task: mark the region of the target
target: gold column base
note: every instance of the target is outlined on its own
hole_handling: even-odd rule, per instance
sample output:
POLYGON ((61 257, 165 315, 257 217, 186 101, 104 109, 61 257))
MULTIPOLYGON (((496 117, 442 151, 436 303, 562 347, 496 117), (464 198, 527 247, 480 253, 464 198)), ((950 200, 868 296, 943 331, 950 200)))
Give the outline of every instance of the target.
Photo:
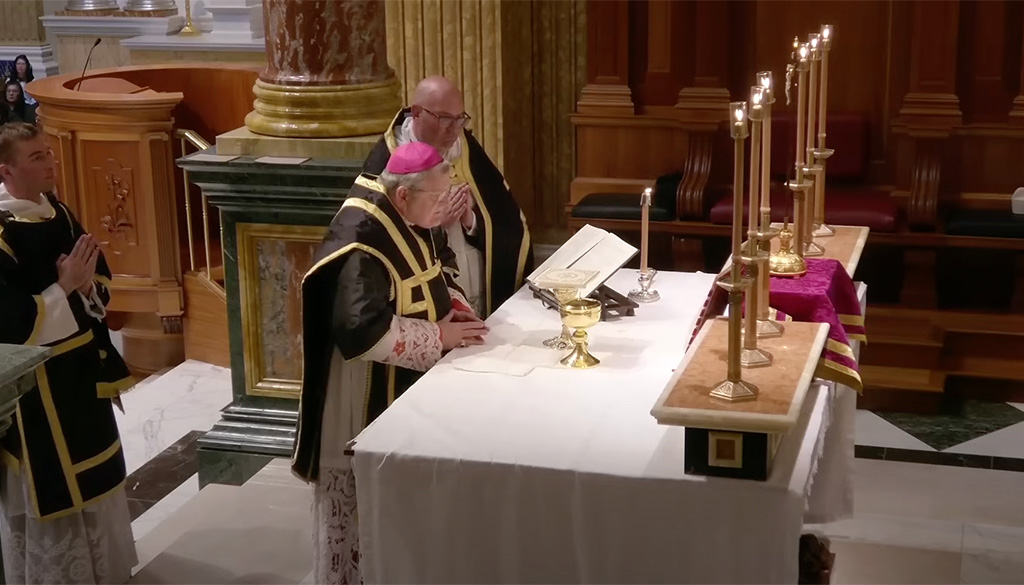
POLYGON ((246 116, 245 124, 248 129, 257 134, 282 137, 308 137, 319 138, 361 136, 383 133, 402 105, 399 82, 394 76, 382 82, 353 85, 325 86, 293 86, 277 85, 258 80, 253 88, 256 98, 253 111, 246 116))

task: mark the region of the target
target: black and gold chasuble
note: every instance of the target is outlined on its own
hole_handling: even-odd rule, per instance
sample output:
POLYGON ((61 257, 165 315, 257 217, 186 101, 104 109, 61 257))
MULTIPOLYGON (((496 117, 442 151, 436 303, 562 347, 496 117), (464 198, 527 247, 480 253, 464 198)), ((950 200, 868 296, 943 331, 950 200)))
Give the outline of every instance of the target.
MULTIPOLYGON (((534 268, 533 254, 526 219, 500 171, 492 162, 486 152, 470 131, 464 129, 462 137, 464 147, 462 156, 451 163, 452 184, 468 183, 475 197, 476 207, 477 231, 474 236, 467 236, 467 241, 484 254, 484 293, 485 305, 481 319, 489 316, 521 287, 525 278, 534 268)), ((412 113, 408 107, 398 113, 391 126, 375 146, 364 163, 362 172, 377 175, 384 170, 391 155, 398 146, 396 131, 412 113)))
MULTIPOLYGON (((20 398, 13 427, 0 442, 4 465, 12 466, 25 475, 30 489, 32 511, 43 519, 52 519, 74 512, 114 491, 123 484, 127 472, 111 400, 134 383, 124 362, 112 344, 106 324, 88 313, 80 294, 73 293, 67 297, 78 329, 73 335, 46 345, 53 348, 52 357, 36 370, 37 387, 20 398)), ((36 345, 46 314, 42 292, 58 281, 56 262, 61 254, 69 254, 84 231, 70 211, 51 194, 44 194, 55 212, 51 218, 25 219, 0 209, 0 343, 36 345)), ((95 276, 96 292, 104 306, 109 302, 110 271, 101 253, 95 276)))
MULTIPOLYGON (((331 369, 331 357, 336 347, 347 363, 358 359, 374 348, 389 330, 393 315, 435 322, 445 317, 452 308, 449 287, 459 290, 449 272, 456 268, 442 230, 428 230, 409 225, 397 211, 374 177, 365 174, 359 176, 330 226, 314 263, 302 281, 303 343, 304 362, 297 437, 292 470, 307 481, 318 480, 323 416, 331 369)), ((366 386, 363 399, 362 428, 370 423, 424 373, 378 362, 364 362, 369 371, 366 386)))

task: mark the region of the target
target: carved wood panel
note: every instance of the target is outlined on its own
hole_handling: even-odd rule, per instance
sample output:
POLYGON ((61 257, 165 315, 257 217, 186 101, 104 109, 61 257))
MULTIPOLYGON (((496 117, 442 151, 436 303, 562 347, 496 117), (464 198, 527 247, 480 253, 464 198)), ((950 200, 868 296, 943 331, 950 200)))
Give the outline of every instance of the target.
POLYGON ((146 241, 146 231, 140 223, 146 216, 151 195, 144 191, 146 183, 142 177, 138 142, 104 141, 80 141, 78 152, 82 161, 81 170, 84 175, 84 191, 80 194, 81 220, 85 229, 96 236, 113 272, 122 275, 149 275, 151 266, 149 256, 150 242, 146 241))

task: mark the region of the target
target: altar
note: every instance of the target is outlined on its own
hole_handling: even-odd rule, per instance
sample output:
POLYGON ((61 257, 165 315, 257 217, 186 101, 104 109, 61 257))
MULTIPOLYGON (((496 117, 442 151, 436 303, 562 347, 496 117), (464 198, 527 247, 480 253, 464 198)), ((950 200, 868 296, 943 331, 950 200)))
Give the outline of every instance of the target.
MULTIPOLYGON (((536 348, 559 328, 559 319, 524 287, 486 321, 491 328, 486 347, 453 350, 351 443, 356 478, 362 572, 365 583, 574 582, 718 582, 797 583, 799 538, 805 524, 849 515, 855 399, 851 390, 815 379, 808 389, 796 426, 783 437, 767 482, 684 474, 685 428, 658 424, 650 409, 680 363, 715 276, 707 273, 659 273, 660 302, 639 306, 635 316, 599 323, 589 330, 591 352, 603 363, 590 371, 560 368, 553 354, 551 363, 501 374, 472 371, 472 353, 507 344, 536 348)), ((628 290, 636 284, 636 271, 621 270, 607 282, 613 290, 628 290)))

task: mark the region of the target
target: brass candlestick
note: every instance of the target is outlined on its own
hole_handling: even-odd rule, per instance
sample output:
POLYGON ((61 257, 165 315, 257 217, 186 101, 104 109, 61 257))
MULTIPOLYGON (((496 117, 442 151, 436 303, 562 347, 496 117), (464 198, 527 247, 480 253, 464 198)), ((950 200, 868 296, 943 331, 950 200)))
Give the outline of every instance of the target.
POLYGON ((569 300, 559 309, 563 325, 575 329, 572 335, 573 351, 561 360, 561 364, 571 368, 582 369, 594 367, 600 364, 600 360, 589 353, 588 348, 588 335, 586 330, 600 322, 602 306, 599 301, 588 298, 569 300))
POLYGON ((733 214, 731 270, 729 281, 717 281, 717 285, 728 291, 729 299, 727 364, 727 378, 715 386, 709 394, 713 397, 731 402, 757 399, 757 386, 743 380, 740 361, 741 343, 741 316, 743 297, 743 288, 751 284, 749 279, 743 279, 741 273, 741 242, 743 187, 743 142, 748 134, 746 119, 747 115, 746 102, 732 102, 730 106, 731 118, 731 135, 734 140, 733 214))
POLYGON ((197 36, 202 34, 198 28, 194 26, 192 19, 191 6, 191 0, 185 0, 185 13, 186 21, 184 26, 178 33, 179 36, 197 36))
POLYGON ((794 69, 798 74, 798 92, 795 160, 795 179, 787 183, 788 188, 793 191, 793 199, 794 223, 793 232, 795 237, 794 248, 797 254, 803 259, 805 248, 805 237, 808 232, 804 224, 809 221, 805 201, 809 189, 813 186, 811 182, 805 179, 805 160, 804 137, 806 105, 806 80, 809 67, 808 59, 809 50, 806 44, 800 44, 798 40, 794 39, 795 54, 797 61, 793 68, 787 70, 790 75, 794 69))
POLYGON ((757 334, 759 338, 771 338, 781 336, 785 326, 770 317, 770 294, 769 261, 771 249, 771 240, 779 235, 779 230, 771 227, 770 184, 772 106, 775 101, 772 71, 757 72, 757 83, 763 88, 764 118, 762 125, 760 207, 759 252, 757 256, 757 286, 759 291, 757 309, 757 334))
MULTIPOLYGON (((759 254, 759 199, 758 195, 761 178, 760 164, 761 160, 760 151, 762 139, 764 88, 757 84, 751 90, 749 117, 751 124, 751 139, 750 143, 751 157, 749 189, 749 211, 746 256, 742 259, 756 283, 758 273, 757 258, 759 254)), ((757 313, 759 305, 760 288, 752 284, 745 292, 746 298, 744 316, 743 348, 741 354, 741 366, 746 367, 761 367, 770 365, 773 357, 765 350, 757 347, 757 313)))
POLYGON ((809 67, 810 72, 807 104, 806 147, 805 159, 808 163, 804 173, 810 175, 815 193, 806 195, 804 212, 806 219, 802 224, 804 244, 804 257, 823 256, 825 247, 814 241, 814 219, 816 215, 816 195, 820 187, 820 179, 824 168, 815 162, 814 154, 817 123, 817 88, 818 66, 820 62, 820 54, 818 50, 819 38, 817 34, 811 34, 807 44, 809 67))
MULTIPOLYGON (((569 331, 563 319, 561 331, 559 335, 542 342, 544 346, 558 350, 564 350, 573 348, 575 344, 572 339, 569 331)), ((559 312, 566 306, 566 304, 578 298, 579 294, 579 289, 575 288, 552 288, 552 292, 559 304, 559 312)))
POLYGON ((835 235, 835 230, 825 222, 825 191, 826 175, 825 171, 826 161, 835 151, 826 147, 827 90, 828 86, 828 56, 831 46, 833 29, 831 25, 826 24, 821 27, 819 48, 821 77, 820 86, 818 132, 818 146, 815 152, 815 158, 822 167, 822 172, 816 183, 816 205, 815 228, 812 234, 816 237, 829 237, 835 235))

